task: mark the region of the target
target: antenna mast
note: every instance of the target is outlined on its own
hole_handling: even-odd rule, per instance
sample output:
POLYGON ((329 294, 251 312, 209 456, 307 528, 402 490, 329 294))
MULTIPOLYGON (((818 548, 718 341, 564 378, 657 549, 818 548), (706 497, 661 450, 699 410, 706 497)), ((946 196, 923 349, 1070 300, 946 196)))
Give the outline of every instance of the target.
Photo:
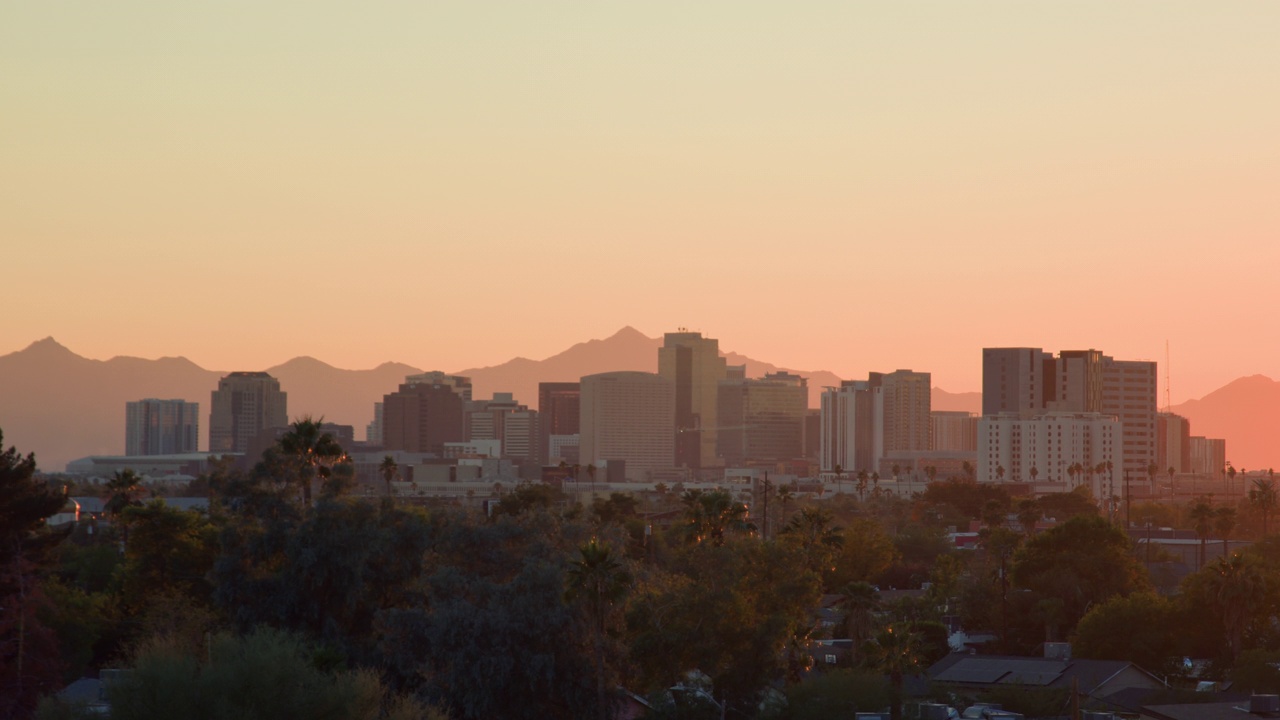
POLYGON ((1166 401, 1165 412, 1167 413, 1171 412, 1171 402, 1170 379, 1171 375, 1170 370, 1170 359, 1169 342, 1166 338, 1166 385, 1165 389, 1166 393, 1166 401))

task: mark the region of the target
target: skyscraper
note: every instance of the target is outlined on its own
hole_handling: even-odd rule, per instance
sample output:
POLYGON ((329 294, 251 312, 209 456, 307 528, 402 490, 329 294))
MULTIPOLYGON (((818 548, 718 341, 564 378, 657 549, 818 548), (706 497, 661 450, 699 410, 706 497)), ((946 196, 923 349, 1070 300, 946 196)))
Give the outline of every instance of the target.
POLYGON ((125 455, 132 456, 159 455, 193 453, 198 451, 198 424, 199 404, 179 399, 163 400, 155 398, 126 403, 126 442, 125 455))
POLYGON ((920 452, 930 450, 931 421, 931 373, 917 372, 908 369, 886 374, 870 373, 869 382, 873 388, 878 388, 879 400, 876 414, 883 437, 878 444, 877 463, 879 457, 891 454, 907 452, 920 452))
POLYGON ((646 481, 652 471, 673 469, 675 458, 675 391, 673 383, 662 376, 643 372, 621 371, 586 376, 581 379, 581 425, 580 464, 597 464, 603 461, 624 460, 626 477, 630 480, 646 481))
POLYGON ((701 333, 681 331, 664 334, 664 344, 659 350, 659 375, 673 383, 675 396, 676 465, 694 470, 722 465, 717 456, 718 429, 717 410, 720 381, 728 377, 727 363, 719 354, 718 340, 702 337, 701 333))
POLYGON ((541 382, 539 386, 538 405, 540 438, 539 443, 539 461, 545 465, 551 456, 551 436, 571 436, 578 435, 580 428, 580 382, 541 382))
POLYGON ((444 444, 464 441, 464 397, 447 379, 439 382, 409 382, 400 385, 396 392, 383 396, 383 447, 388 450, 400 450, 409 452, 443 454, 444 444))
MULTIPOLYGON (((1099 442, 1114 441, 1115 447, 1107 451, 1115 473, 1122 479, 1127 474, 1131 481, 1146 479, 1152 466, 1157 464, 1156 391, 1156 366, 1154 362, 1117 360, 1096 350, 1064 351, 1057 357, 1038 348, 984 348, 983 353, 983 425, 992 417, 1015 415, 1024 419, 1038 417, 1049 413, 1098 414, 1113 418, 1120 424, 1114 438, 1100 438, 1099 442)), ((1018 453, 1016 449, 983 447, 982 442, 1020 442, 1019 438, 992 429, 980 436, 979 455, 1008 468, 1004 460, 1018 453)), ((1055 476, 1059 461, 1055 458, 1051 469, 1032 464, 1040 478, 1055 476)))
POLYGON ((220 380, 218 388, 212 392, 211 402, 209 451, 214 452, 226 452, 245 453, 256 436, 267 429, 287 426, 287 393, 281 391, 278 380, 264 372, 233 372, 220 380))
POLYGON ((718 454, 728 466, 737 466, 747 462, 775 463, 801 458, 804 451, 804 426, 808 402, 808 392, 806 378, 780 371, 758 379, 728 379, 720 382, 717 414, 719 419, 718 454))
POLYGON ((875 406, 871 384, 867 381, 844 381, 839 388, 829 387, 822 392, 820 403, 820 464, 823 472, 835 472, 838 466, 843 472, 875 471, 878 459, 875 449, 875 406))

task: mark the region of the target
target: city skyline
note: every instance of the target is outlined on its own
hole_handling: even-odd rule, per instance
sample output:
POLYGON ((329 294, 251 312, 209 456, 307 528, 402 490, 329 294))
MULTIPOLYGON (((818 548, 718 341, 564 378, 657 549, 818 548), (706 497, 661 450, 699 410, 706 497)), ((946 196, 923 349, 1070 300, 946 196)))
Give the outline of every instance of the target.
POLYGON ((631 324, 651 336, 682 326, 717 336, 725 349, 846 377, 927 364, 940 388, 976 391, 981 379, 971 360, 982 347, 1104 348, 1118 356, 1162 362, 1171 345, 1174 402, 1199 397, 1243 375, 1280 376, 1280 307, 1261 298, 1280 259, 1280 185, 1279 8, 1273 4, 945 3, 882 6, 815 2, 783 7, 760 3, 599 7, 588 4, 405 7, 373 2, 356 14, 324 2, 297 9, 175 3, 161 12, 147 4, 7 7, 0 23, 0 63, 20 70, 0 80, 0 230, 13 269, 0 293, 8 312, 0 355, 49 335, 91 357, 184 355, 205 368, 262 368, 302 354, 354 369, 390 360, 454 371, 506 362, 512 349, 535 358, 631 324), (426 307, 454 318, 448 339, 403 331, 426 307), (449 267, 447 272, 413 274, 416 265, 449 267), (294 312, 303 297, 324 311, 294 312))

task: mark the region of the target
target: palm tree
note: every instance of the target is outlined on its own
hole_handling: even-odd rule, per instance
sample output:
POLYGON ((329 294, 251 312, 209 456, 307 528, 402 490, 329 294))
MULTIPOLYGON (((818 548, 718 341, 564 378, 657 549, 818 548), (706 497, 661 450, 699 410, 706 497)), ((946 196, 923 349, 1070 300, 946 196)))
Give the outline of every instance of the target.
POLYGON ((901 472, 901 466, 896 463, 892 465, 891 469, 895 481, 897 480, 901 472))
POLYGON ((1078 463, 1073 463, 1067 467, 1066 472, 1069 478, 1070 484, 1073 488, 1075 485, 1075 477, 1077 473, 1079 465, 1078 463))
POLYGON ((304 510, 312 504, 312 481, 318 477, 323 481, 331 477, 333 468, 347 459, 345 451, 330 433, 322 431, 323 418, 315 419, 305 416, 294 422, 278 442, 279 449, 292 466, 293 479, 301 488, 304 510))
POLYGON ((755 526, 747 520, 748 508, 742 503, 734 501, 728 491, 718 490, 707 492, 695 489, 686 491, 681 499, 686 509, 686 517, 685 530, 687 539, 696 545, 709 540, 713 546, 723 546, 728 532, 755 532, 755 526))
POLYGON ((785 519, 789 519, 788 512, 788 505, 795 497, 792 487, 787 485, 781 485, 776 492, 776 496, 782 507, 782 512, 785 519))
POLYGON ((586 466, 586 470, 590 480, 591 485, 592 501, 594 502, 596 495, 596 485, 595 485, 597 469, 593 463, 586 466))
POLYGON ((997 465, 996 469, 996 473, 998 482, 1002 482, 1006 471, 1003 465, 997 465))
POLYGON ((1190 508, 1188 516, 1200 541, 1199 561, 1197 566, 1197 570, 1203 567, 1205 555, 1205 546, 1206 540, 1212 528, 1215 515, 1214 508, 1202 497, 1197 503, 1190 508))
POLYGON ((1229 556, 1229 548, 1228 539, 1237 524, 1237 514, 1234 508, 1224 506, 1217 509, 1215 516, 1214 525, 1215 531, 1219 534, 1222 539, 1223 545, 1223 552, 1222 557, 1225 558, 1229 556))
POLYGON ((903 695, 902 690, 904 677, 921 667, 922 643, 919 634, 909 632, 901 626, 890 625, 877 636, 874 654, 874 666, 889 676, 891 685, 891 698, 890 715, 893 720, 900 720, 902 716, 903 695))
POLYGON ((857 489, 860 500, 864 500, 865 492, 868 483, 869 477, 868 473, 864 470, 859 470, 856 475, 857 481, 857 489))
POLYGON ((1033 483, 1035 482, 1038 476, 1039 472, 1038 468, 1034 464, 1030 469, 1029 473, 1031 477, 1033 483))
POLYGON ((878 472, 872 472, 871 477, 873 488, 873 496, 879 491, 878 484, 881 478, 878 472))
POLYGON ((929 482, 931 483, 935 481, 937 474, 937 467, 933 465, 929 465, 924 468, 924 470, 929 482))
POLYGON ((1238 555, 1220 559, 1212 566, 1212 577, 1211 582, 1218 608, 1222 612, 1224 629, 1226 630, 1229 655, 1233 664, 1241 651, 1244 631, 1250 616, 1265 599, 1266 579, 1256 564, 1247 555, 1238 555))
POLYGON ((1266 478, 1257 478, 1253 480, 1253 487, 1248 494, 1249 502, 1258 509, 1262 517, 1262 536, 1264 540, 1267 535, 1267 523, 1269 516, 1277 504, 1277 492, 1275 480, 1269 477, 1266 478))
POLYGON ((853 641, 853 649, 855 653, 861 653, 864 643, 870 640, 875 619, 875 613, 880 607, 880 596, 875 587, 866 582, 851 582, 840 590, 840 599, 836 606, 842 613, 840 630, 844 636, 853 641))
POLYGON ((1023 530, 1024 535, 1028 538, 1032 537, 1035 533, 1036 529, 1036 525, 1043 516, 1043 512, 1038 502, 1032 498, 1024 498, 1018 502, 1017 518, 1023 530))
POLYGON ((843 471, 843 467, 839 464, 835 464, 834 470, 837 480, 838 491, 841 491, 841 486, 843 471))
POLYGON ((127 469, 114 472, 113 476, 106 484, 104 490, 105 503, 104 510, 114 517, 118 517, 126 507, 138 504, 138 498, 143 494, 142 479, 133 469, 127 469))
POLYGON ((830 557, 843 546, 844 537, 842 528, 832 524, 833 516, 830 512, 819 508, 805 508, 797 515, 793 516, 781 532, 786 538, 797 543, 805 556, 809 559, 811 568, 818 572, 828 567, 830 557))
POLYGON ((607 720, 611 715, 606 699, 605 680, 604 640, 610 606, 622 599, 628 588, 630 577, 621 564, 610 556, 610 548, 593 538, 579 549, 580 559, 571 561, 567 580, 566 599, 583 601, 591 623, 596 669, 597 711, 601 720, 607 720))
POLYGON ((387 497, 392 497, 392 483, 399 474, 398 467, 395 458, 391 455, 386 455, 379 466, 379 471, 385 481, 386 487, 387 497))
POLYGON ((1236 475, 1236 470, 1229 460, 1226 465, 1226 470, 1225 472, 1228 478, 1228 484, 1229 491, 1233 486, 1233 482, 1236 475))

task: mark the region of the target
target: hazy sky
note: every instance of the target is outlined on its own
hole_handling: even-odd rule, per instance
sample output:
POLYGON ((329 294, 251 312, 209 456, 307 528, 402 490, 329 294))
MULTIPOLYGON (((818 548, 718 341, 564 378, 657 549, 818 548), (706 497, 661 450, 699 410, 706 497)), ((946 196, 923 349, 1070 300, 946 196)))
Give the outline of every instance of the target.
POLYGON ((1280 2, 589 2, 0 2, 0 309, 0 354, 49 335, 88 357, 185 355, 209 369, 259 369, 304 353, 352 369, 391 359, 444 370, 499 363, 516 354, 539 358, 630 324, 652 336, 683 325, 719 338, 722 347, 783 365, 855 375, 904 367, 933 371, 936 384, 952 390, 979 390, 981 346, 1095 347, 1122 358, 1163 360, 1166 339, 1172 344, 1173 401, 1199 396, 1242 374, 1280 374, 1280 2))

